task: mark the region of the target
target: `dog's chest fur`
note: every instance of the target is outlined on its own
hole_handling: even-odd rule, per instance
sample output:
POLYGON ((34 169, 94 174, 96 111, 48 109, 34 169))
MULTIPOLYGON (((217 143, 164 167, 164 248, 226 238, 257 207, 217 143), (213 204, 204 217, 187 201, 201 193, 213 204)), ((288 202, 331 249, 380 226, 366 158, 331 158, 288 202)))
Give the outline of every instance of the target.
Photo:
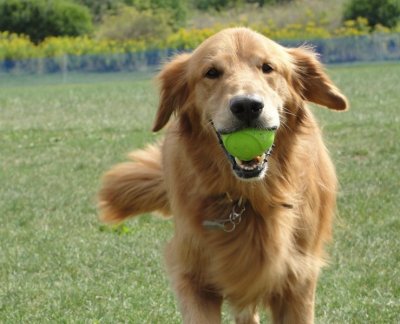
POLYGON ((290 277, 296 273, 300 263, 304 263, 304 259, 293 247, 293 233, 291 227, 287 225, 288 211, 277 208, 266 208, 267 215, 259 215, 248 205, 241 222, 233 232, 227 233, 216 230, 205 230, 204 250, 208 257, 208 269, 204 270, 209 273, 215 282, 211 283, 218 288, 225 297, 239 307, 255 304, 275 294, 280 294, 290 282, 290 277), (281 227, 279 223, 285 217, 286 227, 281 227))

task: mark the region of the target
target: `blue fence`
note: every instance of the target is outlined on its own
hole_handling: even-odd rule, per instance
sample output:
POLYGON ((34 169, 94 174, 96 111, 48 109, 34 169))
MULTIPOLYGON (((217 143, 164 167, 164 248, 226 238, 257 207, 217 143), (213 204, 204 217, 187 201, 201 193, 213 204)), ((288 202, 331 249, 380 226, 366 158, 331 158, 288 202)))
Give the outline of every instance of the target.
MULTIPOLYGON (((323 62, 330 64, 342 63, 363 62, 383 61, 394 60, 400 60, 400 34, 373 34, 364 36, 327 39, 315 40, 304 42, 303 43, 312 45, 320 55, 323 62)), ((290 46, 302 44, 298 42, 282 42, 283 45, 290 46)))
MULTIPOLYGON (((13 60, 7 60, 0 62, 0 72, 4 73, 23 74, 27 73, 36 74, 78 72, 108 72, 131 71, 140 71, 153 70, 179 50, 156 50, 152 51, 122 54, 94 55, 81 56, 67 55, 51 58, 32 59, 19 61, 13 60)), ((284 41, 280 42, 283 46, 296 47, 303 44, 307 44, 313 46, 320 55, 322 61, 329 64, 359 62, 387 61, 388 60, 400 60, 400 34, 374 34, 365 36, 301 41, 284 41)))

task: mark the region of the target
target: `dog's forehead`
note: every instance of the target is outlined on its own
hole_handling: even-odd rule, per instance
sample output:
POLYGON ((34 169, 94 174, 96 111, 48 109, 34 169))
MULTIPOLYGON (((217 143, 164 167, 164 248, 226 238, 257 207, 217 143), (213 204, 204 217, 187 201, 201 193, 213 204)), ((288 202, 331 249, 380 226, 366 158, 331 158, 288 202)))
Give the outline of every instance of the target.
POLYGON ((196 63, 192 65, 200 68, 221 62, 228 65, 232 65, 239 61, 244 61, 256 64, 269 63, 275 62, 278 66, 281 61, 287 58, 288 54, 284 47, 262 35, 246 28, 230 28, 225 29, 205 40, 193 53, 191 59, 196 63))
POLYGON ((193 58, 199 62, 205 61, 206 62, 217 58, 221 58, 225 60, 229 58, 250 59, 258 56, 261 59, 278 58, 286 54, 284 48, 275 42, 260 34, 245 28, 229 28, 231 29, 226 29, 212 36, 203 42, 193 53, 193 58))

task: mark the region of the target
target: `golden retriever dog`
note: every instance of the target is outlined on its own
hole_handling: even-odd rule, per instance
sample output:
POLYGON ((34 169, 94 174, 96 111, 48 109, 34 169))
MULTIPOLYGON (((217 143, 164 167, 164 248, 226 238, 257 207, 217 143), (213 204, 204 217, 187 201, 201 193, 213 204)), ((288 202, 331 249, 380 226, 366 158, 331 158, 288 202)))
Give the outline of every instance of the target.
POLYGON ((184 323, 221 323, 221 306, 224 300, 228 302, 236 323, 259 323, 258 309, 265 306, 270 309, 274 323, 313 323, 315 291, 320 269, 324 262, 323 245, 331 238, 331 227, 335 209, 337 182, 334 168, 322 139, 321 132, 307 104, 311 102, 336 110, 345 110, 348 105, 345 96, 336 88, 311 50, 307 48, 286 48, 247 28, 230 28, 222 31, 206 40, 190 54, 181 54, 165 65, 158 77, 160 84, 160 101, 152 131, 158 131, 168 124, 164 139, 157 144, 131 154, 132 161, 115 166, 104 177, 99 199, 102 220, 109 222, 119 222, 130 216, 155 211, 174 216, 174 234, 165 251, 166 267, 177 298, 184 323), (230 155, 223 146, 220 136, 246 128, 276 131, 273 148, 249 161, 242 161, 230 155))

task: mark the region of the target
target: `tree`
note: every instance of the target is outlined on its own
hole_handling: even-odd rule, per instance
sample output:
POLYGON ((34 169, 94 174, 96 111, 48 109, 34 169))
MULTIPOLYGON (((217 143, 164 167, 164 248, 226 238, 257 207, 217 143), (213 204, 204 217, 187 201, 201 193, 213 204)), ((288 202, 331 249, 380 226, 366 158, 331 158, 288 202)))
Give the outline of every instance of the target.
POLYGON ((351 0, 345 9, 344 16, 344 20, 354 20, 358 17, 363 17, 368 19, 368 23, 372 28, 379 24, 391 28, 395 27, 398 23, 400 19, 400 0, 351 0))
POLYGON ((75 3, 63 0, 0 0, 0 31, 6 31, 28 35, 36 44, 49 36, 76 36, 88 33, 92 30, 91 16, 89 10, 85 7, 75 3))

